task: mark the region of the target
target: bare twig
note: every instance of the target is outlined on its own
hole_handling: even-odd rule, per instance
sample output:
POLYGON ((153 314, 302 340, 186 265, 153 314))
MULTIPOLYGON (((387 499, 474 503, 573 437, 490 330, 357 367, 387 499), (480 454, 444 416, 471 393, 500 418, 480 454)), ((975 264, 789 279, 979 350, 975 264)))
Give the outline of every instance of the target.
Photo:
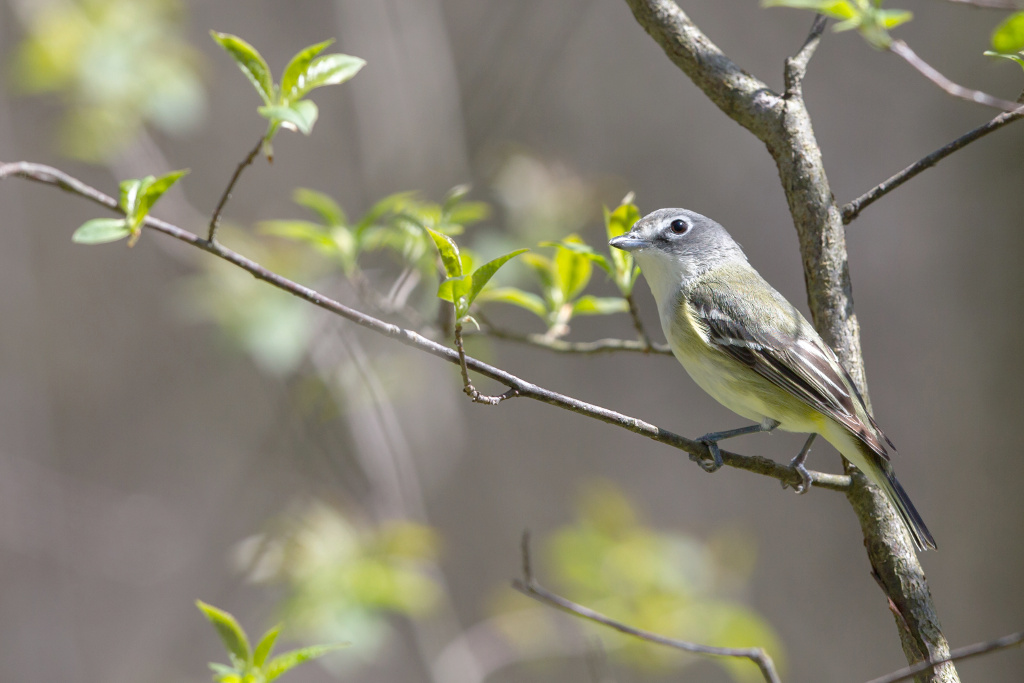
POLYGON ((985 124, 974 129, 921 159, 842 207, 843 224, 847 224, 856 219, 862 210, 926 169, 935 165, 941 160, 969 144, 1002 127, 1024 117, 1024 109, 1011 112, 1003 112, 985 124))
POLYGON ((986 9, 1009 10, 1024 10, 1024 0, 948 0, 950 2, 972 6, 978 8, 986 9))
POLYGON ((630 315, 640 343, 644 352, 649 352, 655 350, 654 346, 646 332, 641 319, 639 315, 639 311, 632 293, 623 297, 627 302, 630 315))
POLYGON ((936 69, 922 59, 902 40, 893 40, 888 47, 889 51, 902 58, 923 75, 939 87, 951 95, 961 99, 1008 111, 1024 110, 1021 104, 995 97, 987 93, 962 86, 952 81, 936 69))
POLYGON ((465 331, 466 336, 481 334, 495 338, 529 345, 560 353, 573 354, 592 354, 622 351, 671 355, 671 350, 667 345, 651 343, 648 347, 642 341, 618 339, 603 339, 587 342, 575 342, 551 338, 545 335, 532 333, 520 333, 495 326, 477 314, 483 326, 481 332, 465 331))
POLYGON ((216 231, 219 225, 220 216, 223 209, 231 195, 231 193, 241 174, 246 167, 252 164, 256 156, 259 154, 264 142, 263 135, 258 142, 244 159, 238 165, 222 195, 211 217, 207 239, 211 242, 215 241, 216 231))
POLYGON ((565 612, 608 627, 625 634, 653 643, 688 652, 707 656, 743 658, 750 660, 759 668, 767 683, 779 683, 779 678, 771 658, 763 648, 724 648, 708 646, 666 637, 655 633, 627 625, 549 591, 536 582, 532 573, 529 549, 529 534, 524 532, 522 542, 523 579, 515 579, 512 585, 518 591, 545 604, 565 612))
POLYGON ((467 359, 464 349, 462 334, 463 329, 461 322, 456 322, 454 329, 454 336, 463 383, 463 392, 474 402, 493 406, 507 399, 520 396, 514 387, 510 387, 506 393, 491 396, 482 394, 472 383, 468 374, 467 359))
MULTIPOLYGON (((318 292, 271 271, 239 253, 159 219, 147 217, 144 223, 146 227, 201 249, 248 272, 256 278, 372 331, 439 358, 461 366, 463 361, 457 351, 433 341, 414 331, 388 323, 346 306, 318 292)), ((465 368, 506 385, 518 395, 568 410, 630 431, 704 459, 712 457, 705 444, 686 438, 636 418, 537 386, 505 371, 465 355, 465 368)), ((116 200, 57 169, 45 165, 26 162, 0 163, 0 180, 12 175, 56 186, 93 201, 116 212, 120 212, 116 200)), ((721 454, 726 465, 766 476, 795 485, 801 482, 800 474, 793 469, 761 456, 746 456, 723 450, 721 454)), ((812 484, 818 487, 845 492, 852 485, 850 476, 811 472, 812 484)))
POLYGON ((818 13, 814 19, 808 36, 803 45, 796 55, 786 60, 784 75, 786 88, 785 95, 786 99, 801 96, 802 82, 806 74, 806 69, 818 46, 822 35, 827 24, 827 16, 818 13))
POLYGON ((1015 646, 1024 643, 1024 632, 1018 632, 994 640, 978 643, 953 650, 944 657, 923 661, 867 682, 870 683, 894 683, 911 678, 916 674, 926 670, 938 664, 948 661, 962 660, 1015 646))

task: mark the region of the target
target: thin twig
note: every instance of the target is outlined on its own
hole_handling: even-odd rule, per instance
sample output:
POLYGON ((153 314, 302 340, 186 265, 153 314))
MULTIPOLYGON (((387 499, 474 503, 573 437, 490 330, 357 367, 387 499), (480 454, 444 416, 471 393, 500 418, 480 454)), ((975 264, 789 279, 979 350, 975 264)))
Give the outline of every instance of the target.
POLYGON ((749 659, 757 666, 768 683, 779 683, 779 678, 771 658, 763 648, 724 648, 708 646, 666 637, 655 633, 627 625, 549 591, 536 582, 532 574, 529 552, 529 534, 524 532, 522 544, 524 578, 513 580, 512 586, 520 592, 545 604, 568 613, 608 627, 620 632, 649 642, 692 653, 708 656, 742 658, 749 659))
MULTIPOLYGON (((414 331, 388 323, 351 308, 320 293, 271 271, 254 261, 216 242, 212 242, 165 221, 148 216, 144 222, 145 226, 203 250, 248 272, 256 278, 374 332, 459 366, 462 362, 457 351, 433 341, 414 331)), ((686 438, 636 418, 537 386, 505 371, 468 356, 464 356, 467 369, 504 384, 521 396, 562 408, 627 430, 686 452, 698 458, 707 459, 711 457, 706 444, 686 438)), ((56 186, 93 201, 115 212, 120 212, 116 200, 55 168, 28 162, 4 163, 0 160, 0 180, 12 175, 56 186)), ((766 476, 795 485, 801 482, 801 476, 793 469, 761 456, 746 456, 723 450, 721 454, 726 465, 766 476)), ((851 487, 851 477, 811 471, 812 484, 821 488, 846 492, 851 487)))
POLYGON ((1021 104, 995 97, 987 93, 962 86, 952 81, 922 59, 902 40, 893 40, 888 47, 889 51, 902 58, 923 75, 935 84, 951 95, 966 100, 1010 112, 1024 110, 1021 104))
POLYGON ((1010 10, 1024 10, 1024 0, 949 0, 949 2, 964 4, 978 8, 985 9, 1010 10))
POLYGON ((491 396, 482 394, 472 383, 468 374, 467 359, 464 349, 462 334, 463 329, 461 322, 456 322, 454 329, 454 336, 463 383, 463 392, 474 402, 494 406, 507 399, 517 397, 518 393, 514 387, 510 387, 506 393, 491 396))
POLYGON ((1002 127, 1024 117, 1024 109, 1011 112, 1003 112, 988 122, 972 130, 921 159, 842 207, 842 220, 845 225, 856 219, 862 210, 926 169, 935 165, 941 160, 969 144, 1002 127))
POLYGON ((638 308, 636 304, 632 292, 624 297, 627 302, 630 315, 643 351, 646 353, 655 350, 654 346, 646 332, 639 314, 638 308))
POLYGON ((814 19, 808 36, 803 45, 796 55, 786 60, 784 76, 786 88, 785 95, 787 99, 801 96, 802 82, 806 74, 806 69, 818 46, 822 35, 827 24, 827 16, 818 13, 814 19))
POLYGON ((238 165, 222 195, 211 217, 207 239, 211 242, 215 241, 216 231, 219 225, 220 216, 223 209, 231 195, 231 193, 241 174, 246 167, 252 164, 256 156, 259 154, 265 139, 261 136, 260 140, 244 159, 238 165))
POLYGON ((545 335, 533 333, 521 333, 497 327, 481 319, 482 327, 481 332, 465 331, 466 336, 484 335, 498 339, 525 344, 560 353, 584 355, 622 351, 671 355, 671 350, 667 345, 652 343, 646 347, 642 341, 607 338, 588 342, 575 342, 551 338, 545 335))
POLYGON ((939 658, 926 660, 872 680, 867 683, 895 683, 909 678, 938 664, 950 661, 962 660, 1015 646, 1024 643, 1024 632, 1018 632, 990 641, 978 643, 953 650, 946 656, 939 658))

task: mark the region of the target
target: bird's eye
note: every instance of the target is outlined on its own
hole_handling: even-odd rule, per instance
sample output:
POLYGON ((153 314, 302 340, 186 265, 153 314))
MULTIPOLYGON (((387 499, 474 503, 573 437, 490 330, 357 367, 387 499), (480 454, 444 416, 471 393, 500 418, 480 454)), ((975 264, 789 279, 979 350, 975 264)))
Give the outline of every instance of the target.
POLYGON ((674 234, 682 234, 686 232, 689 228, 689 224, 685 221, 681 219, 676 219, 670 224, 670 228, 674 234))

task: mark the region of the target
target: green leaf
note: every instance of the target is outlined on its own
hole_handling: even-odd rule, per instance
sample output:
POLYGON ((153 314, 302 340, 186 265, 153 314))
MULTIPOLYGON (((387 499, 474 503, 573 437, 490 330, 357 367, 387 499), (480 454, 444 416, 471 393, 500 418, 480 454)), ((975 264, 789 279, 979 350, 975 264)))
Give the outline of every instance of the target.
POLYGON ((455 307, 457 319, 461 319, 468 311, 469 305, 469 301, 468 297, 471 286, 471 277, 467 275, 455 277, 447 278, 439 284, 437 296, 441 299, 453 303, 455 307))
POLYGON ((499 287, 486 290, 477 296, 476 300, 482 302, 499 302, 511 304, 532 312, 543 320, 547 319, 548 311, 541 296, 513 287, 499 287))
POLYGON ((125 213, 129 221, 133 221, 139 210, 140 201, 146 186, 155 180, 155 176, 147 176, 141 179, 130 179, 119 182, 119 204, 121 208, 125 213))
POLYGON ((97 218, 85 222, 72 234, 72 241, 81 244, 101 244, 120 240, 129 236, 132 232, 124 218, 97 218))
POLYGON ((360 220, 355 227, 355 231, 357 235, 361 236, 363 232, 381 220, 385 215, 400 210, 405 205, 415 198, 416 193, 411 191, 407 191, 389 195, 380 200, 373 205, 360 220))
POLYGON ((347 218, 341 206, 331 197, 327 194, 306 188, 295 188, 292 197, 294 202, 310 210, 320 216, 326 225, 347 225, 347 218))
POLYGON ((281 102, 285 104, 301 99, 305 92, 304 88, 306 81, 306 73, 313 59, 327 47, 333 43, 333 38, 323 42, 308 46, 293 56, 286 67, 280 84, 281 102))
POLYGON ((167 190, 177 182, 180 178, 189 173, 189 169, 182 169, 168 173, 152 180, 142 188, 142 195, 139 201, 138 212, 134 218, 139 221, 147 215, 153 206, 167 190))
POLYGON ((229 54, 253 85, 266 105, 272 105, 276 99, 274 86, 270 70, 264 59, 255 48, 240 38, 230 34, 211 31, 212 38, 229 54))
POLYGON ((588 283, 591 276, 592 269, 591 260, 586 256, 570 248, 569 244, 586 245, 577 235, 571 235, 560 242, 555 257, 555 262, 557 281, 562 292, 564 301, 570 301, 581 293, 588 283))
POLYGON ((269 662, 265 671, 267 683, 276 679, 284 673, 301 664, 346 647, 348 644, 333 644, 329 645, 319 645, 293 650, 278 656, 269 662))
POLYGON ((590 245, 580 242, 554 242, 547 241, 539 243, 540 246, 564 248, 584 256, 596 264, 610 276, 614 276, 614 270, 612 264, 605 255, 594 250, 590 245))
POLYGON ((877 18, 885 29, 890 29, 900 25, 909 21, 913 18, 913 13, 909 11, 899 10, 878 10, 876 14, 877 18))
POLYGON ((318 109, 316 104, 310 100, 302 100, 286 105, 276 105, 262 106, 257 109, 260 115, 267 119, 273 124, 280 124, 284 127, 299 131, 306 135, 309 135, 318 117, 318 109))
POLYGON ((762 6, 766 8, 777 7, 784 7, 809 10, 821 13, 833 18, 844 20, 851 19, 859 14, 858 10, 847 0, 762 0, 762 6))
POLYGON ((214 673, 213 680, 219 683, 242 683, 242 676, 235 668, 219 663, 212 662, 207 664, 214 673))
POLYGON ((471 286, 468 295, 467 305, 471 305, 492 277, 507 261, 529 250, 524 248, 509 253, 494 259, 486 263, 472 273, 471 280, 471 286))
POLYGON ((364 59, 344 54, 336 53, 318 57, 312 61, 294 88, 292 97, 301 97, 316 88, 344 83, 352 78, 367 64, 364 59))
POLYGON ((585 295, 577 299, 573 304, 573 313, 576 315, 603 315, 615 313, 628 312, 629 308, 628 303, 624 298, 618 297, 598 297, 589 295, 585 295))
POLYGON ((271 220, 259 222, 258 228, 261 233, 308 244, 322 251, 329 252, 335 250, 336 246, 335 241, 330 234, 326 232, 320 224, 309 221, 295 220, 271 220))
POLYGON ((549 303, 549 308, 553 310, 564 302, 562 291, 557 282, 555 264, 547 257, 534 253, 529 253, 524 255, 521 260, 533 270, 540 282, 543 294, 549 303))
MULTIPOLYGON (((604 214, 607 235, 609 240, 622 234, 627 233, 640 218, 640 212, 637 206, 632 203, 632 195, 628 195, 614 211, 610 212, 605 209, 604 214)), ((633 257, 630 253, 617 249, 611 249, 611 259, 615 272, 613 279, 624 296, 628 296, 632 292, 638 273, 633 257)))
POLYGON ((1017 62, 1024 69, 1024 57, 1018 54, 1001 54, 996 52, 990 51, 985 51, 983 54, 987 56, 998 57, 1010 60, 1017 62))
POLYGON ((997 26, 992 35, 991 42, 994 51, 1001 54, 1015 53, 1024 49, 1024 12, 1018 12, 1010 16, 997 26))
POLYGON ((453 239, 428 227, 424 227, 433 240, 440 254, 446 273, 449 278, 461 277, 463 274, 462 264, 458 246, 453 239))
POLYGON ((208 620, 216 629, 228 653, 240 662, 251 664, 250 647, 245 633, 234 617, 229 613, 219 609, 200 600, 196 600, 196 605, 204 614, 208 620))
POLYGON ((256 667, 262 667, 269 657, 282 628, 282 624, 277 624, 266 632, 262 637, 256 647, 253 656, 253 665, 256 667))

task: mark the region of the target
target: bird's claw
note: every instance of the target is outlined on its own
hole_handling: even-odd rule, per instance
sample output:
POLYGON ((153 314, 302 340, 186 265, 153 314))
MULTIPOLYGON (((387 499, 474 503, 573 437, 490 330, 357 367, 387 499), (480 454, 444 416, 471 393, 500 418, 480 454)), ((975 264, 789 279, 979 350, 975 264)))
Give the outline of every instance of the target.
MULTIPOLYGON (((803 494, 810 490, 812 483, 812 478, 809 472, 802 462, 796 462, 797 458, 789 465, 799 475, 801 482, 796 485, 792 485, 793 491, 798 494, 803 494)), ((792 486, 788 481, 781 481, 781 485, 784 489, 792 486)))
POLYGON ((712 457, 711 462, 694 454, 690 454, 690 459, 697 463, 705 472, 712 473, 716 471, 722 467, 724 463, 717 441, 710 439, 706 435, 696 441, 704 444, 708 449, 712 457))

